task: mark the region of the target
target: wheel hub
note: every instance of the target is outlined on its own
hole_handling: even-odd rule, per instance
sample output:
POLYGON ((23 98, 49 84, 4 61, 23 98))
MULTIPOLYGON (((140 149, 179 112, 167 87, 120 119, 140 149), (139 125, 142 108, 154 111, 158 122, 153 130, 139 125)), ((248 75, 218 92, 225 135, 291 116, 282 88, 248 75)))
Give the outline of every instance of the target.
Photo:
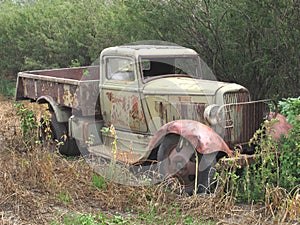
POLYGON ((169 174, 180 178, 184 185, 188 185, 194 182, 195 178, 195 174, 196 166, 194 158, 195 157, 193 153, 189 151, 191 150, 186 148, 178 149, 180 150, 174 148, 172 152, 170 154, 168 159, 168 163, 166 165, 166 169, 168 173, 169 174))

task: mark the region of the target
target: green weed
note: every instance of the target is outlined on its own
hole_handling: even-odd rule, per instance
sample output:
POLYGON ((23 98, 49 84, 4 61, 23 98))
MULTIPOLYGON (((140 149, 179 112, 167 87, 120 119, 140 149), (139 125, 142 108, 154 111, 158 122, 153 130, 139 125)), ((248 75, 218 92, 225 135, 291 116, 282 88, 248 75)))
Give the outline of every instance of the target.
POLYGON ((17 109, 17 116, 19 117, 20 121, 20 125, 22 133, 24 143, 28 149, 30 149, 34 147, 36 143, 37 137, 37 128, 39 127, 39 123, 37 121, 34 113, 33 110, 29 109, 22 103, 19 102, 14 104, 14 107, 18 108, 17 109))
MULTIPOLYGON (((79 214, 72 215, 68 215, 64 217, 63 222, 64 225, 114 225, 131 224, 129 219, 119 215, 115 215, 111 216, 100 213, 97 215, 87 214, 83 214, 77 215, 79 214)), ((54 222, 53 225, 54 225, 58 224, 54 222)))
POLYGON ((67 192, 61 191, 57 196, 58 200, 59 199, 63 202, 67 204, 71 202, 72 199, 71 198, 70 194, 67 192))
POLYGON ((96 187, 100 189, 105 190, 107 189, 107 182, 101 175, 93 174, 92 177, 92 184, 96 187))
POLYGON ((283 101, 279 101, 278 106, 279 109, 281 114, 282 114, 287 118, 288 122, 293 123, 298 120, 299 120, 300 112, 300 96, 297 98, 291 98, 283 99, 283 101))

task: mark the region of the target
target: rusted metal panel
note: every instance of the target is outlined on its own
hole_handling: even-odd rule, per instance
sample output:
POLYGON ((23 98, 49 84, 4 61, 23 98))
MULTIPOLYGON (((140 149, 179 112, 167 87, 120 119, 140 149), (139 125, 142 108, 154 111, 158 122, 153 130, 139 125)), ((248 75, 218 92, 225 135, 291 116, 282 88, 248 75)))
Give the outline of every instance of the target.
POLYGON ((26 97, 31 97, 35 98, 37 97, 36 88, 36 84, 35 80, 34 82, 30 82, 32 81, 28 79, 24 79, 25 96, 26 97))
POLYGON ((175 120, 184 119, 188 119, 193 120, 204 123, 204 112, 206 104, 207 103, 191 102, 173 102, 175 103, 160 101, 155 101, 155 109, 159 116, 161 120, 161 125, 163 125, 167 123, 175 120))
POLYGON ((83 116, 88 115, 99 115, 101 114, 100 109, 100 102, 99 97, 100 99, 99 86, 99 81, 86 81, 80 83, 76 91, 76 95, 78 100, 78 105, 77 107, 81 112, 83 116))
POLYGON ((60 92, 59 98, 60 97, 59 101, 61 105, 73 108, 78 108, 78 102, 76 90, 78 88, 77 86, 65 85, 61 85, 59 86, 60 92))
POLYGON ((166 124, 158 130, 154 136, 149 144, 149 149, 153 149, 159 145, 163 139, 166 135, 170 133, 174 133, 179 135, 187 139, 195 148, 199 153, 204 154, 208 154, 216 152, 221 151, 225 153, 232 158, 233 152, 229 148, 222 138, 211 128, 199 122, 191 120, 177 120, 166 124))
POLYGON ((100 115, 99 99, 99 66, 92 66, 90 67, 71 68, 48 70, 44 70, 24 72, 19 73, 18 79, 16 99, 27 99, 36 100, 42 96, 51 96, 55 102, 61 106, 75 109, 83 115, 100 115))
POLYGON ((29 71, 28 73, 34 75, 38 75, 46 77, 58 78, 65 79, 78 80, 76 81, 85 80, 99 80, 99 75, 100 77, 99 70, 99 66, 91 66, 87 67, 67 68, 58 69, 42 70, 33 71, 29 71))
POLYGON ((140 99, 137 92, 133 92, 125 90, 121 92, 122 91, 118 91, 110 90, 105 92, 103 97, 106 101, 105 109, 106 107, 106 113, 105 113, 107 117, 106 121, 111 124, 113 124, 116 128, 128 130, 135 132, 147 132, 147 125, 140 99))
MULTIPOLYGON (((110 135, 112 134, 106 133, 102 133, 102 138, 104 145, 109 146, 110 146, 110 150, 109 155, 110 153, 111 158, 113 158, 113 154, 115 154, 117 160, 119 160, 129 164, 136 163, 141 160, 145 160, 149 153, 151 152, 147 151, 147 148, 149 141, 150 143, 151 137, 137 134, 125 131, 118 130, 116 134, 117 134, 117 137, 110 135), (113 151, 111 145, 113 142, 115 138, 117 138, 117 142, 116 144, 117 146, 114 152, 113 151)), ((98 146, 99 149, 102 146, 98 146)), ((96 150, 96 148, 93 149, 96 150)))

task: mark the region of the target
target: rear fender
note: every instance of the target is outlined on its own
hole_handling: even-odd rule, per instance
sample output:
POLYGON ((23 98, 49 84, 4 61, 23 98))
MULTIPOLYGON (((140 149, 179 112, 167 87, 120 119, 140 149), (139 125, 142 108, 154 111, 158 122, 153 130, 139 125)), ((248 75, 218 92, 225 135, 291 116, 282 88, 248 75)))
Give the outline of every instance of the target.
POLYGON ((229 148, 223 139, 211 128, 199 122, 191 120, 177 120, 166 124, 159 129, 155 134, 151 140, 149 144, 149 149, 151 150, 157 148, 162 142, 165 136, 169 134, 174 133, 179 135, 183 137, 189 141, 199 153, 204 154, 209 154, 219 152, 223 152, 230 157, 233 157, 233 152, 229 148))
POLYGON ((63 108, 58 106, 56 102, 55 102, 51 96, 42 96, 37 99, 37 103, 42 104, 48 104, 50 108, 54 111, 56 118, 58 122, 68 122, 69 119, 71 115, 72 114, 70 109, 63 108))

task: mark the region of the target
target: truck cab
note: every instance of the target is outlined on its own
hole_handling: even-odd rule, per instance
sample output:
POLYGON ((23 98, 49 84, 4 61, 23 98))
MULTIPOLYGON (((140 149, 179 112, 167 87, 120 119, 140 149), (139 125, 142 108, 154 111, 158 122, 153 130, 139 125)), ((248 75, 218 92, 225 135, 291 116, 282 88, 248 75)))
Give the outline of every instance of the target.
MULTIPOLYGON (((145 150, 149 142, 148 137, 152 138, 161 127, 170 122, 178 120, 191 120, 209 127, 222 137, 231 150, 236 146, 245 146, 268 114, 268 108, 264 101, 252 102, 248 90, 241 85, 216 81, 211 71, 194 50, 177 46, 122 46, 105 49, 100 55, 101 74, 100 79, 100 103, 104 124, 108 127, 113 124, 115 129, 138 137, 138 144, 141 144, 142 136, 146 139, 145 146, 137 147, 145 150)), ((151 152, 141 154, 141 157, 148 157, 151 152)), ((124 139, 126 147, 130 145, 124 139)), ((135 139, 127 138, 133 143, 135 139)), ((122 135, 118 137, 122 143, 122 135)), ((242 148, 245 152, 250 150, 242 148)))

